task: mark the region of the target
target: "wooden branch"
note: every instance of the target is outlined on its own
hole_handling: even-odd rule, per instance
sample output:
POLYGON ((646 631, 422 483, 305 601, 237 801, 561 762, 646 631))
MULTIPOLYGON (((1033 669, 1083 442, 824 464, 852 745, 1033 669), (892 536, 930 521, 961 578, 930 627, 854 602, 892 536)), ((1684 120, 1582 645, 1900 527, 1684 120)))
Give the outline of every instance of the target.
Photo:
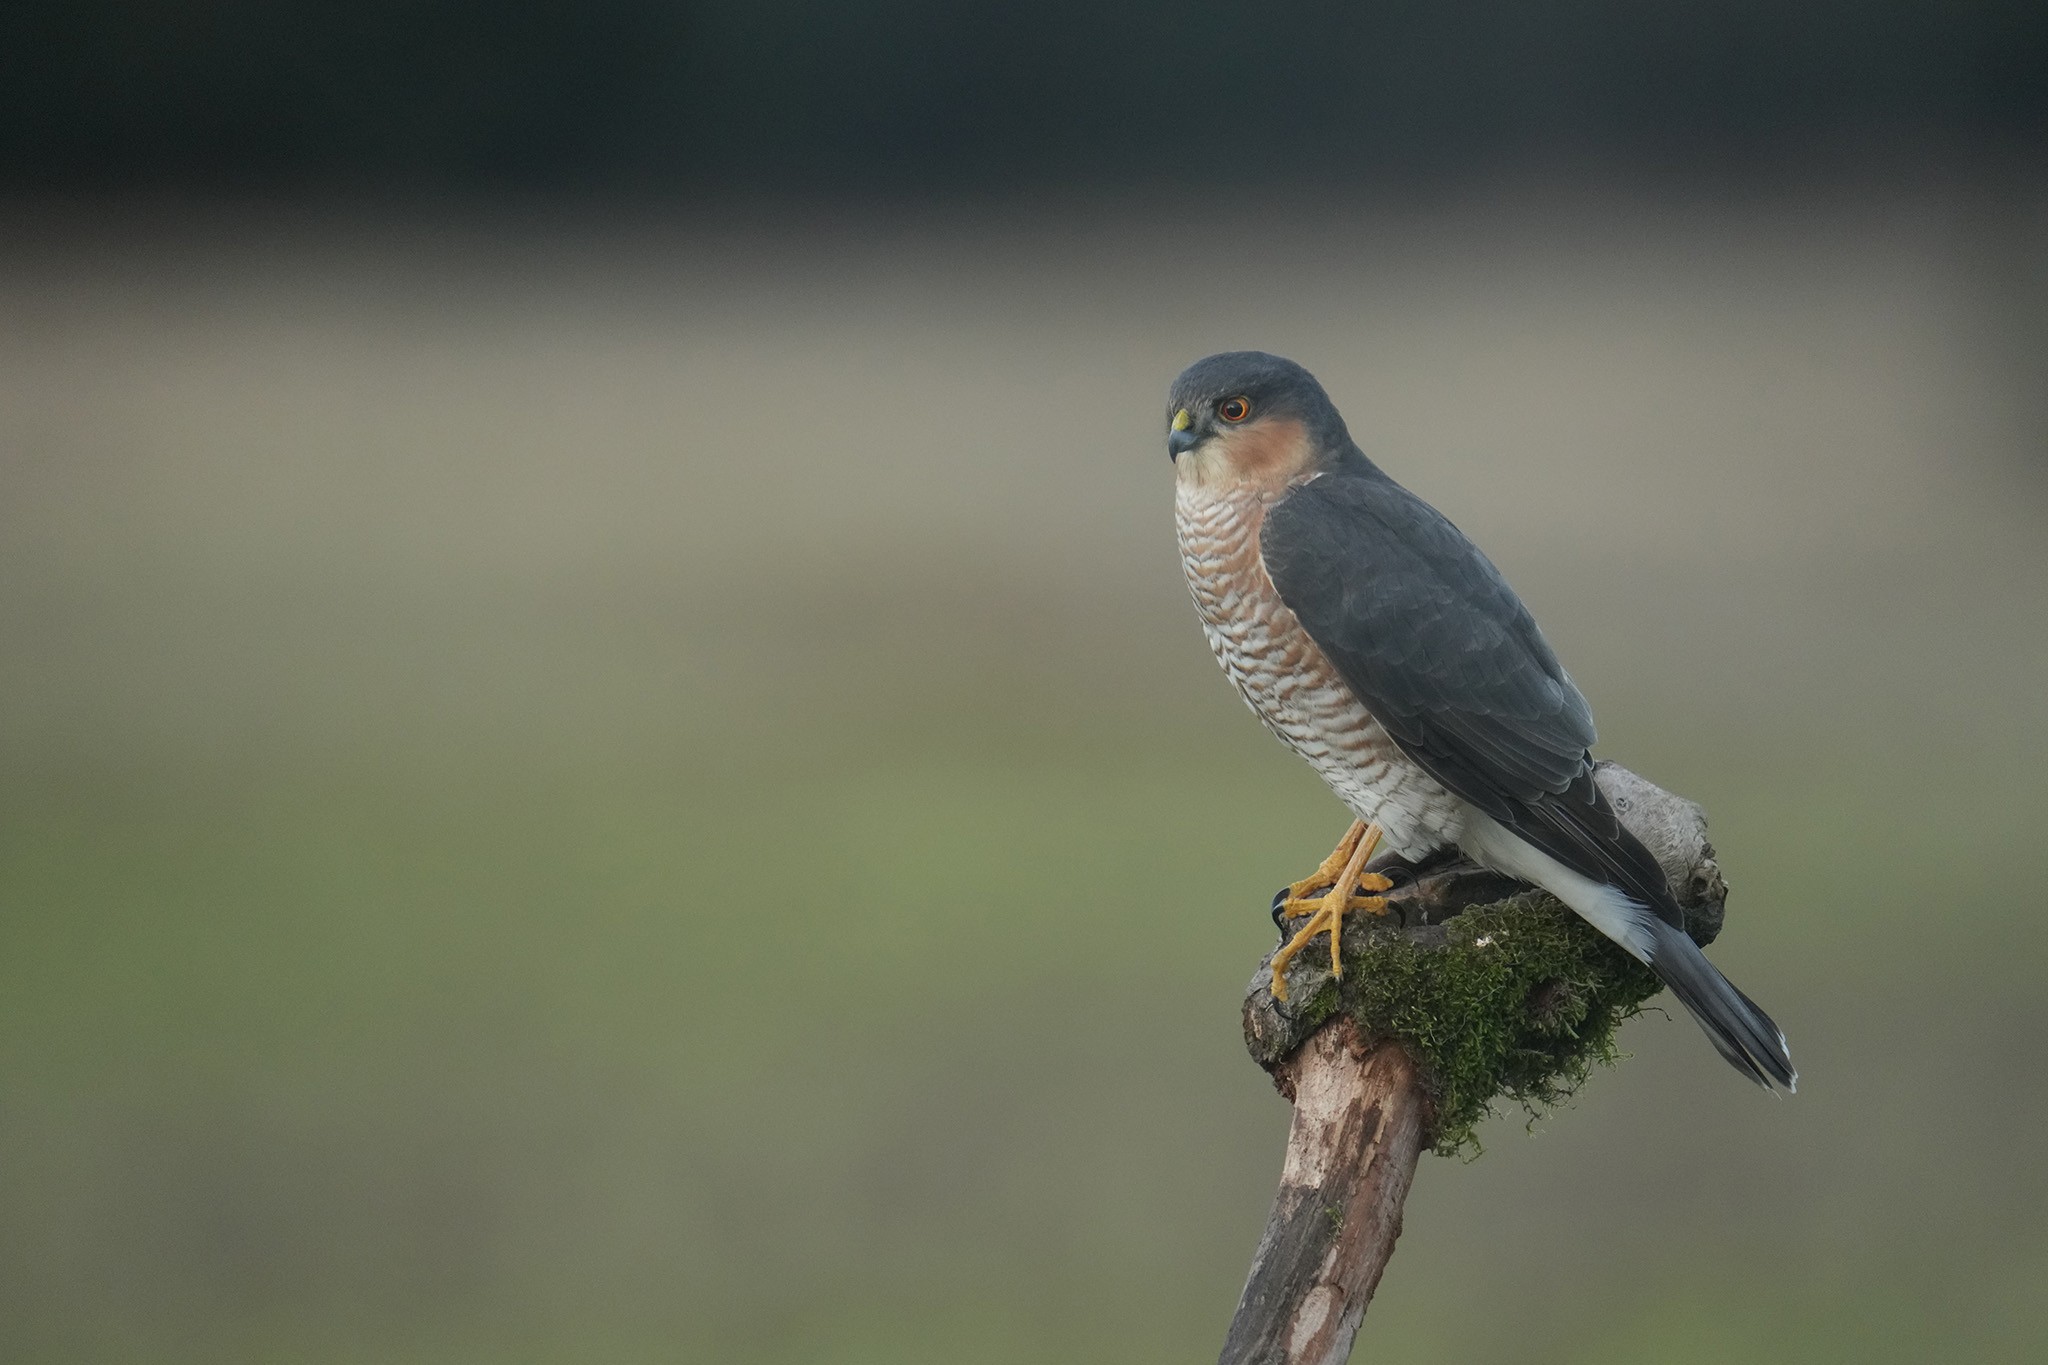
MULTIPOLYGON (((1437 1138, 1432 1079, 1401 1041, 1375 1035, 1356 1018, 1357 971, 1335 984, 1306 956, 1289 975, 1296 989, 1284 1005, 1271 997, 1270 955, 1251 982, 1244 1009, 1245 1041, 1295 1107, 1281 1181, 1218 1365, 1343 1365, 1401 1229, 1403 1205, 1423 1150, 1437 1138), (1315 1003, 1318 985, 1336 991, 1335 1002, 1315 1003)), ((1726 893, 1700 808, 1615 765, 1602 763, 1595 777, 1625 823, 1657 858, 1687 915, 1688 930, 1703 944, 1719 933, 1726 893)), ((1375 933, 1393 934, 1437 963, 1456 961, 1440 955, 1487 948, 1484 938, 1461 950, 1445 924, 1466 909, 1495 905, 1529 888, 1453 855, 1414 864, 1382 858, 1372 866, 1395 879, 1388 921, 1345 936, 1348 964, 1354 940, 1375 933)), ((1459 1028, 1526 1025, 1552 1006, 1554 981, 1499 1004, 1497 1020, 1458 1019, 1459 1028)), ((1641 973, 1616 950, 1601 948, 1617 969, 1641 973)))
POLYGON ((1367 1042, 1351 1019, 1339 1015, 1284 1064, 1280 1081, 1296 1106, 1280 1186, 1218 1365, 1342 1365, 1401 1229, 1402 1209, 1427 1137, 1427 1101, 1416 1064, 1396 1041, 1367 1042))

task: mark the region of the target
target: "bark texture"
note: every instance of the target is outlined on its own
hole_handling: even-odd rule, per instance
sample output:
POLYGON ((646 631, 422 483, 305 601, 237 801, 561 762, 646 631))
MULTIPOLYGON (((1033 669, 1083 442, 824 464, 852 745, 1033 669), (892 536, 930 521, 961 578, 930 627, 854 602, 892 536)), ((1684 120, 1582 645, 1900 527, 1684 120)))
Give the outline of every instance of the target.
POLYGON ((1295 1106, 1281 1182, 1219 1365, 1342 1365, 1401 1229, 1402 1208, 1428 1136, 1427 1101, 1416 1065, 1399 1042, 1366 1040, 1351 1018, 1340 1016, 1316 1033, 1283 1067, 1279 1079, 1295 1106))

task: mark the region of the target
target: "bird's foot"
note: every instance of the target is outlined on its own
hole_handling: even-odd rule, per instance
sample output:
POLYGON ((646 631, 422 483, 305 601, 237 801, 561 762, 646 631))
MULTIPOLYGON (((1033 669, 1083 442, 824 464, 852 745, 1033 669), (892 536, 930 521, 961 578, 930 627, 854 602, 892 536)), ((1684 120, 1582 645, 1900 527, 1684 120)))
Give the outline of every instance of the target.
MULTIPOLYGON (((1374 893, 1390 890, 1394 884, 1390 878, 1372 872, 1361 875, 1338 913, 1360 911, 1380 915, 1390 913, 1385 898, 1374 893)), ((1327 903, 1335 898, 1334 888, 1325 886, 1314 896, 1302 898, 1277 898, 1273 910, 1276 924, 1282 924, 1282 938, 1288 937, 1283 922, 1323 914, 1327 903)))
POLYGON ((1291 917, 1308 912, 1306 908, 1298 910, 1287 908, 1313 899, 1318 900, 1336 885, 1346 865, 1369 829, 1374 829, 1377 843, 1377 829, 1362 821, 1354 821, 1334 849, 1310 876, 1292 883, 1275 900, 1275 916, 1284 913, 1291 917))
POLYGON ((1275 921, 1307 914, 1308 922, 1276 954, 1272 963, 1272 993, 1277 1000, 1286 1000, 1285 969, 1318 933, 1328 933, 1333 975, 1341 977, 1341 919, 1348 911, 1387 914, 1387 902, 1377 895, 1361 894, 1391 889, 1393 882, 1381 874, 1364 872, 1362 868, 1381 838, 1378 825, 1357 822, 1315 875, 1293 884, 1275 900, 1275 921), (1324 893, 1311 897, 1309 893, 1319 890, 1324 893))
MULTIPOLYGON (((1336 889, 1329 879, 1318 882, 1296 883, 1275 897, 1272 912, 1276 925, 1285 920, 1320 914, 1325 904, 1335 895, 1336 889), (1299 894, 1297 889, 1305 886, 1314 894, 1299 894)), ((1384 914, 1388 912, 1384 898, 1373 893, 1391 890, 1395 884, 1389 876, 1366 871, 1356 877, 1342 910, 1384 914)))
POLYGON ((1308 921, 1273 958, 1271 992, 1275 999, 1284 1002, 1287 998, 1286 971, 1293 959, 1321 933, 1328 933, 1332 976, 1342 977, 1341 948, 1342 917, 1346 912, 1355 910, 1381 915, 1387 914, 1387 904, 1383 897, 1354 895, 1342 898, 1334 891, 1315 904, 1308 921))

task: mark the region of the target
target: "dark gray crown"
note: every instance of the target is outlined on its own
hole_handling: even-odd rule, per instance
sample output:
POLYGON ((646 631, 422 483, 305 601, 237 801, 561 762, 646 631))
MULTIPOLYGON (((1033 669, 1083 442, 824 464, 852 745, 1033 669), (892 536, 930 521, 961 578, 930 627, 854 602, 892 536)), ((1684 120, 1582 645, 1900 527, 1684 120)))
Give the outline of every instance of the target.
POLYGON ((1176 379, 1170 389, 1167 409, 1168 417, 1182 407, 1198 413, 1221 399, 1242 395, 1250 401, 1255 415, 1291 417, 1302 421, 1319 444, 1327 449, 1350 444, 1346 426, 1324 389, 1309 371, 1289 359, 1259 351, 1237 351, 1215 354, 1193 363, 1176 379))

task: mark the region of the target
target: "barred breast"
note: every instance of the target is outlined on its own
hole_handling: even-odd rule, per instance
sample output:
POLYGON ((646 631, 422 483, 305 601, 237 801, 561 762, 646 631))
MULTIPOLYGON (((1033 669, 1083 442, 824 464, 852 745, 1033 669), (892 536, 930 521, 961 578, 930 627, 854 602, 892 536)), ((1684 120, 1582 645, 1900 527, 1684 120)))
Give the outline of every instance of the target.
POLYGON ((1223 670, 1261 721, 1313 768, 1358 818, 1380 823, 1388 849, 1413 859, 1459 838, 1464 805, 1406 757, 1350 689, 1278 595, 1260 557, 1259 536, 1267 497, 1253 487, 1218 487, 1181 483, 1177 489, 1176 524, 1185 575, 1207 638, 1223 670))

